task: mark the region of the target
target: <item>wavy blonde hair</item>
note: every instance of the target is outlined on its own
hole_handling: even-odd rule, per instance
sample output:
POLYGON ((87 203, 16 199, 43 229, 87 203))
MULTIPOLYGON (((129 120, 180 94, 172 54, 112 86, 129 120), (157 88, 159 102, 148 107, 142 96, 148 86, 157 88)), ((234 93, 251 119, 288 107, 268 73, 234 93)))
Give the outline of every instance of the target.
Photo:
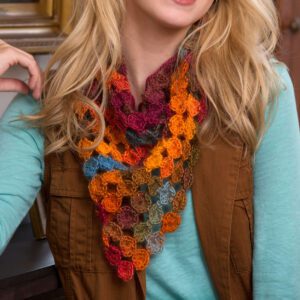
MULTIPOLYGON (((192 46, 196 69, 196 79, 201 86, 208 98, 210 111, 197 136, 209 135, 211 141, 219 134, 226 138, 226 131, 234 132, 246 145, 246 149, 254 153, 260 142, 266 126, 264 113, 268 102, 273 107, 280 88, 279 78, 274 68, 273 55, 278 39, 279 33, 277 12, 272 0, 216 0, 205 16, 191 27, 180 48, 188 44, 192 46)), ((74 29, 52 56, 45 71, 45 86, 42 99, 43 107, 39 114, 28 118, 43 128, 46 140, 45 153, 64 151, 70 148, 77 150, 77 141, 88 134, 90 128, 84 128, 78 123, 75 112, 76 103, 83 102, 93 108, 100 122, 100 131, 92 148, 98 144, 103 137, 105 128, 104 113, 107 101, 106 82, 112 71, 121 63, 122 53, 120 35, 120 29, 125 11, 123 0, 75 0, 73 19, 74 29), (83 88, 90 85, 95 76, 99 76, 99 94, 93 99, 88 99, 83 92, 83 88), (97 106, 94 101, 100 94, 102 98, 101 107, 97 106)))

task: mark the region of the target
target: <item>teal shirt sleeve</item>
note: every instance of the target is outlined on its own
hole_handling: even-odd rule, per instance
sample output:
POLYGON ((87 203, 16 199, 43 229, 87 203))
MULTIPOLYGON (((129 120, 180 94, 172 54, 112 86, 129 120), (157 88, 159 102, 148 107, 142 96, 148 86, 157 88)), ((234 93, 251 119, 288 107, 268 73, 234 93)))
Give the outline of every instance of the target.
POLYGON ((30 96, 21 95, 19 94, 12 101, 2 117, 0 121, 0 216, 0 254, 2 254, 13 234, 31 207, 42 184, 44 163, 43 156, 43 137, 39 129, 30 128, 22 121, 10 122, 22 113, 27 114, 36 112, 39 108, 39 103, 30 96))
POLYGON ((285 85, 278 98, 278 106, 271 125, 265 134, 263 140, 256 153, 254 167, 254 232, 253 285, 254 299, 259 300, 270 299, 274 300, 291 299, 300 299, 300 140, 298 120, 293 84, 287 69, 280 65, 276 67, 285 85))

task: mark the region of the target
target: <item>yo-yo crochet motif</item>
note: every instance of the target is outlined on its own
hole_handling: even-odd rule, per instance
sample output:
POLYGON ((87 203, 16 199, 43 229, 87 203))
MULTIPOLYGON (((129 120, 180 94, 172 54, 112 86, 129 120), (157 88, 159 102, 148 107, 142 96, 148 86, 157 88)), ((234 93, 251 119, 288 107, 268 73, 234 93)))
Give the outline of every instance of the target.
MULTIPOLYGON (((175 67, 176 55, 163 64, 156 72, 147 78, 143 101, 136 110, 135 101, 130 91, 130 87, 126 74, 126 67, 124 62, 119 69, 112 74, 108 82, 109 99, 105 114, 106 127, 104 137, 94 151, 84 150, 94 142, 86 138, 79 141, 80 154, 84 161, 82 170, 89 181, 89 191, 102 225, 102 238, 105 256, 109 263, 116 268, 118 276, 125 281, 132 279, 135 271, 144 270, 149 264, 151 255, 156 254, 162 251, 167 234, 174 232, 179 226, 181 222, 181 211, 186 207, 186 190, 192 186, 192 168, 196 161, 198 153, 196 130, 203 120, 207 113, 206 97, 193 95, 190 91, 188 75, 190 67, 191 52, 186 49, 181 53, 180 64, 175 67)), ((90 108, 85 105, 81 105, 77 113, 79 119, 87 121, 92 120, 94 115, 90 108)))

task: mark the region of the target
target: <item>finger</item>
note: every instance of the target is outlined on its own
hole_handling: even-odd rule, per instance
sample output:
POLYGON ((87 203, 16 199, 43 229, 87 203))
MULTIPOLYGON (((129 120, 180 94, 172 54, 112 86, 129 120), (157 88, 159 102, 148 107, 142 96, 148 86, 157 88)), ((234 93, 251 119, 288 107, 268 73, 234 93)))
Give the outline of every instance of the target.
POLYGON ((20 80, 15 79, 11 78, 0 78, 0 91, 17 92, 23 93, 24 94, 28 94, 29 92, 29 88, 25 83, 20 80))
POLYGON ((33 96, 37 99, 39 98, 41 94, 42 78, 42 73, 40 68, 36 62, 35 60, 34 63, 28 67, 28 69, 30 76, 29 85, 31 88, 33 92, 33 96))
POLYGON ((41 79, 39 79, 36 85, 33 90, 32 95, 35 99, 39 99, 41 95, 41 79))
POLYGON ((27 57, 23 55, 25 54, 19 54, 22 58, 23 59, 18 62, 22 67, 26 68, 29 74, 29 77, 28 84, 32 90, 35 86, 36 86, 39 80, 41 75, 41 71, 37 63, 33 57, 27 57))
POLYGON ((33 90, 33 94, 32 94, 34 98, 39 99, 41 96, 42 91, 44 82, 44 76, 42 72, 41 72, 36 85, 33 90))
MULTIPOLYGON (((29 86, 29 83, 28 85, 29 87, 32 92, 32 96, 37 99, 40 97, 40 84, 39 82, 41 81, 37 80, 37 83, 36 81, 35 86, 29 86)), ((30 83, 30 80, 29 81, 30 83)))
POLYGON ((33 91, 33 95, 36 99, 40 97, 42 76, 40 68, 37 63, 34 59, 33 57, 29 58, 24 55, 19 53, 18 56, 18 64, 27 69, 30 76, 29 80, 28 85, 31 89, 33 91))

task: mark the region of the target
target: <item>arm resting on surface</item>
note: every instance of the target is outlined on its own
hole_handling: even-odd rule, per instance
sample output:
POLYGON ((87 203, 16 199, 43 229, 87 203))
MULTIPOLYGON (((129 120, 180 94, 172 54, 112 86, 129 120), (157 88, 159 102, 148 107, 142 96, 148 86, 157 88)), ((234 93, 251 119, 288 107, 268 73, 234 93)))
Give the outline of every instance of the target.
POLYGON ((18 95, 10 104, 0 121, 0 254, 2 254, 15 231, 30 209, 41 186, 43 179, 43 170, 44 166, 43 153, 43 139, 42 135, 38 129, 30 128, 22 121, 10 122, 22 113, 27 114, 36 112, 39 108, 38 102, 29 96, 18 95))

